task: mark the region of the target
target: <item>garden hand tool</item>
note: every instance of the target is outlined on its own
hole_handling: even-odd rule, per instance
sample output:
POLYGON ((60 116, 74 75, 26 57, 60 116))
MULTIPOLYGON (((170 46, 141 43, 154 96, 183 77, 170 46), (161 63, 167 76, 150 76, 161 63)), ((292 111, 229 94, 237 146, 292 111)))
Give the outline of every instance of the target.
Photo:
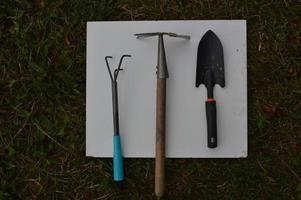
POLYGON ((157 89, 156 94, 157 92, 156 109, 156 151, 155 174, 155 193, 158 198, 163 196, 164 189, 164 185, 165 165, 164 161, 165 155, 165 121, 166 99, 166 80, 169 76, 166 62, 166 58, 164 46, 163 35, 167 35, 171 37, 177 37, 185 39, 190 39, 190 36, 183 35, 179 35, 174 33, 158 32, 154 32, 152 33, 143 33, 135 34, 137 37, 137 39, 155 36, 158 36, 158 46, 157 69, 157 89))
POLYGON ((118 101, 118 91, 117 78, 120 71, 123 70, 121 67, 122 62, 125 57, 131 57, 131 55, 123 55, 120 60, 118 68, 114 70, 113 75, 109 67, 108 58, 112 58, 112 56, 106 56, 105 59, 108 71, 110 76, 112 89, 112 95, 113 115, 114 134, 113 139, 113 178, 120 186, 120 184, 124 179, 124 174, 123 161, 121 143, 119 128, 119 122, 118 101))
POLYGON ((216 110, 216 101, 214 100, 213 89, 215 84, 219 84, 223 89, 225 86, 224 69, 224 65, 223 48, 221 43, 219 39, 212 30, 208 30, 202 38, 199 43, 197 55, 196 81, 196 87, 199 87, 200 84, 204 84, 206 86, 207 90, 206 110, 207 126, 207 144, 209 148, 213 148, 217 147, 217 133, 216 110))

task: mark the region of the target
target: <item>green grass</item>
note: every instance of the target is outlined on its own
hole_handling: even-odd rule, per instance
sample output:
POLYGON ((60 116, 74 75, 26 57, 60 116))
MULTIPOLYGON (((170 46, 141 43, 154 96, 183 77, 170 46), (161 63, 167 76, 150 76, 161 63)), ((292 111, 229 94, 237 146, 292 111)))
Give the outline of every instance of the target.
POLYGON ((167 185, 165 199, 301 199, 301 46, 301 6, 299 0, 249 1, 241 1, 229 0, 216 3, 212 0, 203 1, 191 0, 142 1, 118 0, 103 1, 89 0, 82 1, 42 0, 29 1, 23 0, 1 0, 0 6, 0 199, 153 199, 154 167, 154 159, 126 159, 126 187, 120 192, 111 181, 111 159, 85 158, 85 98, 86 22, 94 20, 160 20, 183 19, 187 20, 198 19, 246 19, 248 23, 248 65, 249 157, 245 159, 167 159, 167 185))

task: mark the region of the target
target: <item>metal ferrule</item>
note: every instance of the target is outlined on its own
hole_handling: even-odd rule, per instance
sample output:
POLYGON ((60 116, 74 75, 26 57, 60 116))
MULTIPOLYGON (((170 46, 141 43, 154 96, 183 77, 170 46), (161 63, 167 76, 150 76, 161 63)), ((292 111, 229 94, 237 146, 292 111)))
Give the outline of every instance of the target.
POLYGON ((158 49, 157 72, 157 79, 165 79, 169 77, 167 65, 166 61, 165 50, 164 45, 163 36, 161 33, 158 38, 158 49))

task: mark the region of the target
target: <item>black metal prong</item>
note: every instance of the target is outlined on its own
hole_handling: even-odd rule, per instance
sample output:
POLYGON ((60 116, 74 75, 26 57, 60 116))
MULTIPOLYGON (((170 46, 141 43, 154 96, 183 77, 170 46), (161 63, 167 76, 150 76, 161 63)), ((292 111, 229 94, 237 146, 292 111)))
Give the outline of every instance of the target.
POLYGON ((131 57, 131 55, 125 54, 121 56, 123 57, 120 58, 120 61, 117 69, 115 71, 117 72, 114 72, 114 77, 116 81, 117 78, 120 70, 121 71, 124 69, 121 69, 121 65, 124 58, 127 57, 131 57))
POLYGON ((108 58, 114 58, 111 56, 105 56, 105 59, 107 67, 111 80, 114 81, 113 78, 109 65, 108 60, 108 58))

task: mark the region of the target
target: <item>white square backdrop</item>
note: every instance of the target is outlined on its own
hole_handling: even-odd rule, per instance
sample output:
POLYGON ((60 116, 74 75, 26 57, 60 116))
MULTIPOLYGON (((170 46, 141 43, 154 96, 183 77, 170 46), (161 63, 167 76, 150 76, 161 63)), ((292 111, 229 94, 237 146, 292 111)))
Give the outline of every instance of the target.
POLYGON ((214 158, 247 157, 247 77, 246 36, 246 20, 197 20, 195 21, 130 21, 108 22, 87 22, 87 65, 86 106, 86 155, 96 157, 112 157, 113 120, 112 107, 111 83, 105 62, 105 56, 114 56, 109 62, 111 67, 117 67, 120 57, 124 54, 131 54, 132 58, 125 58, 122 66, 124 70, 119 73, 118 82, 120 132, 122 143, 124 157, 154 157, 155 153, 156 70, 157 58, 157 37, 141 39, 136 39, 134 33, 151 32, 174 32, 178 34, 190 35, 192 39, 186 40, 165 36, 164 38, 169 76, 167 80, 166 141, 166 156, 177 158, 203 158, 207 157, 214 158), (225 76, 226 88, 221 88, 216 84, 214 91, 217 107, 218 148, 213 149, 207 148, 207 133, 205 111, 205 102, 207 95, 207 89, 203 86, 195 88, 197 49, 200 40, 207 30, 212 30, 220 39, 224 50, 225 76))

